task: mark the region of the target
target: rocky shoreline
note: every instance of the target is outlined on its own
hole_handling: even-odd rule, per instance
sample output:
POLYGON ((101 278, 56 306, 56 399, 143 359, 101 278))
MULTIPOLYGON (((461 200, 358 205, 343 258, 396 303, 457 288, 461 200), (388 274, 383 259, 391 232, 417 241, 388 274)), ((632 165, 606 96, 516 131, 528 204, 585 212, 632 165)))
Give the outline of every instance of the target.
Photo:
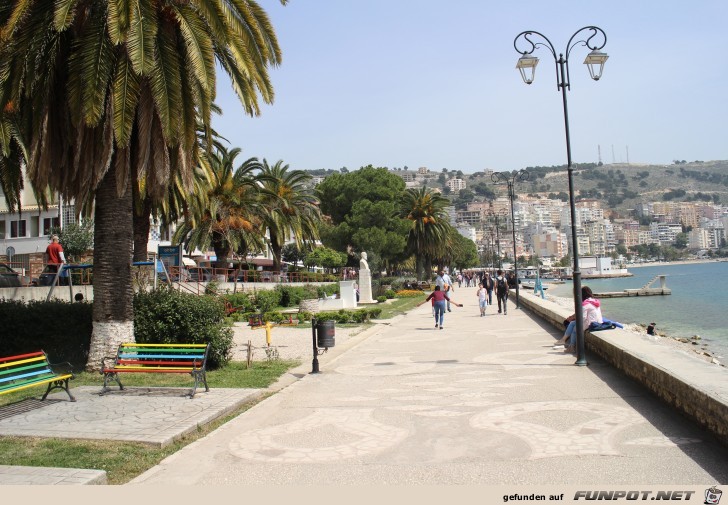
MULTIPOLYGON (((725 367, 724 357, 718 355, 710 349, 708 344, 702 341, 700 336, 696 335, 691 338, 673 337, 662 332, 657 331, 655 335, 648 335, 646 331, 646 326, 641 324, 628 323, 624 325, 624 330, 632 333, 640 337, 660 345, 667 345, 675 350, 709 363, 725 367)), ((573 299, 561 297, 546 294, 546 298, 551 301, 563 307, 573 307, 573 299)))

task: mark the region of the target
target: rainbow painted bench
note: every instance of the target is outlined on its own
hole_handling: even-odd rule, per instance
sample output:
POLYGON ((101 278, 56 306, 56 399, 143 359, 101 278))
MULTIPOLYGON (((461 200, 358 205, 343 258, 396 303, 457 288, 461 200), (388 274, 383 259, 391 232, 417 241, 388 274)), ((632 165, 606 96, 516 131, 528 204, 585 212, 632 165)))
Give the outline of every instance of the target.
POLYGON ((205 391, 209 391, 206 376, 206 365, 210 344, 151 344, 123 343, 119 346, 115 357, 106 357, 102 359, 101 372, 105 378, 101 395, 111 390, 108 386, 110 381, 114 381, 119 385, 120 391, 124 389, 118 374, 129 373, 183 373, 190 374, 194 379, 194 385, 188 396, 193 398, 200 383, 204 384, 205 391))
POLYGON ((69 382, 74 376, 71 370, 71 366, 69 362, 50 364, 46 352, 40 351, 0 358, 0 395, 22 390, 40 385, 47 385, 47 390, 40 400, 44 400, 53 389, 64 389, 72 402, 76 401, 69 389, 69 382), (59 373, 52 368, 58 365, 67 365, 68 373, 59 373))

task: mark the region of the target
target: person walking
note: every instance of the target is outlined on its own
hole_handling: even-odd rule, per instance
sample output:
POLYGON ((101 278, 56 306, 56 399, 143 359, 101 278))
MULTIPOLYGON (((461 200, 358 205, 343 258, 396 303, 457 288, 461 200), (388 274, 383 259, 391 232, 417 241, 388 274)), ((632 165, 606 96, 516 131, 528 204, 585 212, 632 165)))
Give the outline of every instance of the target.
POLYGON ((477 294, 479 300, 480 316, 484 318, 485 314, 487 305, 487 291, 483 283, 480 283, 479 288, 477 294))
MULTIPOLYGON (((443 293, 447 293, 454 290, 452 284, 452 280, 450 276, 444 270, 440 270, 437 277, 435 282, 437 287, 438 285, 443 293)), ((451 310, 449 299, 448 298, 447 307, 447 311, 450 312, 451 310)))
MULTIPOLYGON (((445 291, 440 288, 440 286, 436 286, 434 291, 426 298, 426 302, 432 299, 434 303, 435 328, 443 329, 444 315, 446 304, 451 302, 451 300, 445 291)), ((463 305, 456 302, 452 301, 456 306, 463 307, 463 305)))
POLYGON ((507 316, 507 307, 508 287, 508 283, 506 278, 503 273, 503 271, 499 269, 496 276, 495 281, 495 287, 498 306, 498 313, 502 313, 507 316))
POLYGON ((483 277, 483 281, 482 281, 487 292, 488 300, 488 305, 493 305, 492 298, 494 286, 494 282, 493 279, 487 271, 483 277))

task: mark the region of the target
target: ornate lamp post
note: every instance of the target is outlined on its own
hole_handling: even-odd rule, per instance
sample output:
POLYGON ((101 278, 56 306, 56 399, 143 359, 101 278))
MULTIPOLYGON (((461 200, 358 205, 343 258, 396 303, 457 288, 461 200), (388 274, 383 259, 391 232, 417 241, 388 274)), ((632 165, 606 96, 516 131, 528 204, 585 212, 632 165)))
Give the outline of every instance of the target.
POLYGON ((558 58, 555 48, 548 38, 538 32, 532 31, 524 31, 517 36, 514 41, 514 47, 521 56, 516 66, 526 84, 532 84, 538 59, 532 55, 536 48, 545 47, 551 52, 556 66, 557 90, 561 90, 562 94, 566 140, 569 195, 573 259, 573 282, 577 340, 577 365, 584 366, 588 364, 585 355, 584 332, 582 316, 581 282, 575 213, 575 197, 573 181, 573 169, 571 152, 566 90, 570 88, 568 59, 571 51, 574 47, 582 45, 591 50, 584 61, 587 66, 592 79, 599 80, 602 75, 604 64, 609 56, 600 50, 606 45, 606 34, 601 28, 594 26, 587 26, 580 29, 572 35, 567 44, 565 53, 559 53, 558 58), (586 39, 575 40, 581 33, 586 39), (542 39, 545 43, 540 41, 534 42, 532 38, 542 39), (524 48, 519 50, 519 41, 524 48))
POLYGON ((523 169, 509 176, 502 172, 494 172, 491 176, 492 181, 496 184, 507 184, 508 190, 508 194, 510 201, 512 232, 514 260, 514 270, 516 290, 516 309, 520 308, 519 288, 519 284, 517 266, 516 235, 515 230, 514 207, 513 201, 515 197, 514 187, 516 182, 528 181, 529 173, 523 169))

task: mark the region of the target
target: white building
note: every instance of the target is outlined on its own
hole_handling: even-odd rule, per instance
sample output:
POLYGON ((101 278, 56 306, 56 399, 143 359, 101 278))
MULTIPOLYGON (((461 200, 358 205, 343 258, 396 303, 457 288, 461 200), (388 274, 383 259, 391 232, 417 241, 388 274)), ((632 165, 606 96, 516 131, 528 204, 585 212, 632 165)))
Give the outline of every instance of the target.
POLYGON ((453 193, 455 193, 461 190, 466 188, 466 182, 462 179, 458 178, 454 178, 447 181, 447 185, 453 193))
POLYGON ((0 190, 0 255, 7 256, 35 253, 43 253, 49 242, 49 230, 53 227, 61 227, 67 224, 76 222, 76 215, 75 206, 61 201, 57 196, 53 197, 47 209, 43 209, 37 200, 29 182, 24 178, 24 187, 20 196, 20 204, 21 212, 11 212, 4 194, 0 190))
POLYGON ((663 245, 669 245, 675 242, 677 234, 682 233, 682 224, 670 223, 652 222, 650 225, 650 237, 663 245))
POLYGON ((710 243, 708 231, 707 229, 696 228, 690 231, 688 235, 689 239, 688 248, 692 250, 699 250, 706 249, 710 248, 710 243))

